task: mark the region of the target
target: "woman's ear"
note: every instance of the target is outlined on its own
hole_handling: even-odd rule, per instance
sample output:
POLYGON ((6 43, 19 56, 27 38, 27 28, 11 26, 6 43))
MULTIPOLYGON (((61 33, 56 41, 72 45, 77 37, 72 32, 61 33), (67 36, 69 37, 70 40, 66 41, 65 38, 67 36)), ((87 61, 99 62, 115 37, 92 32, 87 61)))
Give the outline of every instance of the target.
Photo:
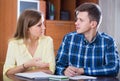
POLYGON ((97 21, 91 21, 91 27, 93 28, 97 28, 97 21))

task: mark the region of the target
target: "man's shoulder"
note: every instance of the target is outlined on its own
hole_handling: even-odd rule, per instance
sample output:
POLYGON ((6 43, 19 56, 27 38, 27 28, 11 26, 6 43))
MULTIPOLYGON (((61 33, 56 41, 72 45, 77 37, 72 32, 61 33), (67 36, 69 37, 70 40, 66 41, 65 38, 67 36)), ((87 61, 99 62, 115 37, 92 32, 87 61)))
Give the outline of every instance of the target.
POLYGON ((113 37, 107 34, 107 33, 101 32, 103 33, 99 33, 101 37, 105 39, 106 40, 112 40, 113 42, 113 37))
POLYGON ((81 36, 81 34, 79 34, 75 31, 73 32, 68 33, 64 36, 70 37, 75 36, 81 36))

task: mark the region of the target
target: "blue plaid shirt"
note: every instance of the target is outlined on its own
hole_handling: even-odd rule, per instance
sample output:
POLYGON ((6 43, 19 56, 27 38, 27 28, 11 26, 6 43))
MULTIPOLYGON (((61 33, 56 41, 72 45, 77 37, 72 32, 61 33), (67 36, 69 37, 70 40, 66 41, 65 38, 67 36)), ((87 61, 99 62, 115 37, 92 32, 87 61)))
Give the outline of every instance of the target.
POLYGON ((83 68, 84 70, 84 74, 86 75, 103 76, 117 76, 119 69, 119 55, 117 49, 116 51, 116 46, 113 39, 109 36, 104 33, 100 33, 98 32, 96 36, 91 43, 87 42, 84 36, 84 35, 76 33, 77 32, 72 32, 68 34, 63 38, 63 39, 62 43, 58 51, 58 53, 56 59, 56 69, 55 74, 60 75, 64 75, 64 70, 69 66, 73 66, 79 68, 83 68))

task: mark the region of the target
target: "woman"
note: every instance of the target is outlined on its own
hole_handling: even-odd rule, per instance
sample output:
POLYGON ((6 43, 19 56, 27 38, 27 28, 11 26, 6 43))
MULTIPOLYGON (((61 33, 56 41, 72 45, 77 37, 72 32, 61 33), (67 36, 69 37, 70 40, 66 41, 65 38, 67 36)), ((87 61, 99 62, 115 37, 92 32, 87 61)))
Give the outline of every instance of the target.
POLYGON ((55 59, 54 54, 53 41, 51 37, 47 36, 44 35, 45 28, 44 23, 44 19, 43 14, 35 10, 25 10, 20 16, 17 25, 17 29, 15 33, 13 38, 9 41, 8 48, 7 52, 6 59, 4 66, 3 74, 5 74, 10 75, 8 74, 13 74, 21 72, 35 72, 42 71, 48 73, 53 74, 55 69, 55 59))

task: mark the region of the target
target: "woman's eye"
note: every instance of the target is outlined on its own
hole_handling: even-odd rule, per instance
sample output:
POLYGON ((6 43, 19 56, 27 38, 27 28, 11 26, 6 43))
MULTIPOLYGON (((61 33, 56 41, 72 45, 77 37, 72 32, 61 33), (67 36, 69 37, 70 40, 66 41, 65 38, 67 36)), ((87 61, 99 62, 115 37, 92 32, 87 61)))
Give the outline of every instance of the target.
POLYGON ((42 23, 37 26, 40 27, 41 27, 42 23))

